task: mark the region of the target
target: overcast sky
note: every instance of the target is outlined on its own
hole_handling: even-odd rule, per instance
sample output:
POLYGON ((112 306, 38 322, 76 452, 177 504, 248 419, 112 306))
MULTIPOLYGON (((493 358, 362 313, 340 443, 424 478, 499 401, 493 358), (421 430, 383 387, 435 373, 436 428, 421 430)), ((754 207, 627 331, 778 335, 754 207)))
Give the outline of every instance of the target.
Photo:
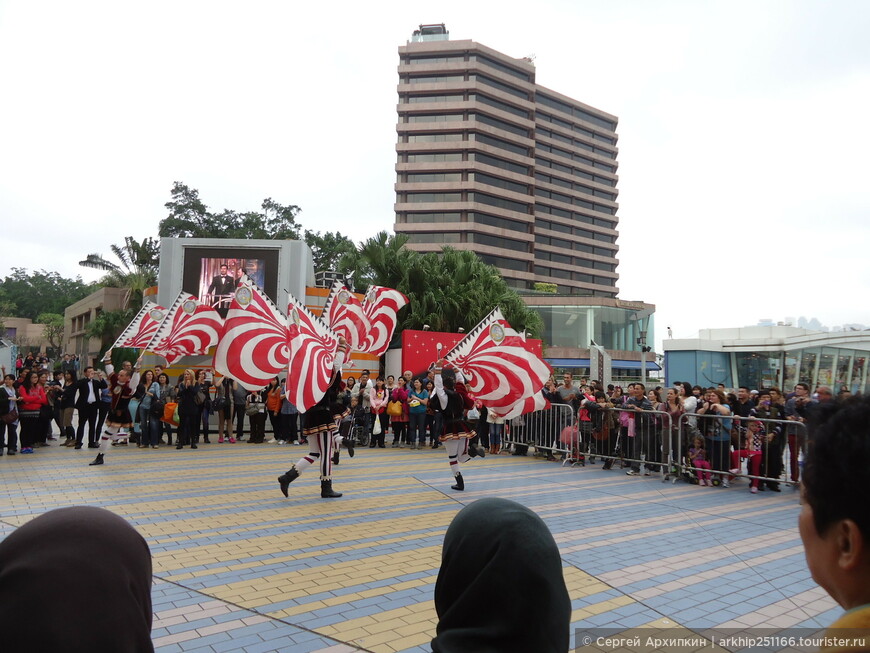
POLYGON ((675 337, 692 337, 701 328, 751 325, 761 318, 816 316, 825 324, 870 323, 868 250, 870 111, 870 1, 700 2, 627 1, 439 2, 435 8, 408 2, 338 3, 184 1, 123 2, 0 0, 0 59, 3 63, 0 108, 0 218, 4 227, 0 276, 16 267, 41 268, 91 280, 98 275, 76 264, 90 252, 109 254, 109 244, 156 234, 174 180, 194 186, 210 209, 254 210, 265 197, 301 207, 304 228, 339 231, 359 241, 393 225, 398 48, 420 23, 445 22, 453 39, 472 39, 515 57, 535 55, 538 83, 619 116, 620 298, 655 303, 658 341, 671 325, 675 337))

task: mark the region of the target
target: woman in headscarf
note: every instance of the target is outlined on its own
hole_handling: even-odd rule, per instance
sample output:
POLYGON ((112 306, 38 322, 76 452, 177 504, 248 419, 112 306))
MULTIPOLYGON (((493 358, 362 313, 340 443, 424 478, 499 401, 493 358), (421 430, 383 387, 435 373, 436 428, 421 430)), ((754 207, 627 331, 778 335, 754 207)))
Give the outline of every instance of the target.
POLYGON ((17 529, 0 543, 0 623, 19 626, 4 629, 2 649, 5 653, 30 653, 36 651, 94 652, 99 651, 134 653, 154 651, 150 635, 152 620, 151 590, 152 574, 150 548, 141 535, 121 517, 101 508, 78 506, 58 509, 45 513, 17 529), (33 624, 34 606, 43 605, 47 597, 63 597, 65 608, 33 624))
POLYGON ((464 508, 454 518, 445 535, 441 564, 434 592, 435 607, 439 618, 435 637, 431 642, 433 653, 512 653, 566 653, 569 647, 571 604, 564 579, 558 547, 544 522, 528 508, 506 499, 483 498, 464 508))

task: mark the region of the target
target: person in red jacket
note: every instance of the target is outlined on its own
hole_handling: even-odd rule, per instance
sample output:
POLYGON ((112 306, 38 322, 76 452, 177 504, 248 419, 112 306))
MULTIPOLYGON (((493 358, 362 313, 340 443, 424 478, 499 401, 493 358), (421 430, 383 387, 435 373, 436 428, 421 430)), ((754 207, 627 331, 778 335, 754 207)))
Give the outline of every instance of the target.
POLYGON ((25 454, 33 454, 33 444, 40 438, 40 412, 43 407, 48 405, 48 399, 44 390, 38 383, 38 374, 33 372, 25 376, 18 390, 18 394, 21 399, 18 406, 21 429, 21 443, 22 447, 20 453, 25 454))

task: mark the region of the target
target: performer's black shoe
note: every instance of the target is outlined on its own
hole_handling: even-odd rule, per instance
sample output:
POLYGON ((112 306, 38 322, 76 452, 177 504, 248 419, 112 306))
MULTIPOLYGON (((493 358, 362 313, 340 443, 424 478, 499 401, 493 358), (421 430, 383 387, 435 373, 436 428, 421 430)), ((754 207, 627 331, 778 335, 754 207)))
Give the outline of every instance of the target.
POLYGON ((332 488, 332 484, 331 480, 321 480, 321 498, 337 498, 342 496, 342 493, 335 492, 332 488))
POLYGON ((88 448, 99 448, 99 446, 97 443, 93 443, 89 442, 88 444, 88 448))
POLYGON ((104 455, 103 453, 99 453, 94 460, 90 463, 89 462, 89 466, 102 465, 104 464, 104 455))
POLYGON ((465 486, 464 485, 464 480, 461 473, 455 475, 456 484, 452 485, 451 489, 459 491, 464 491, 465 486))
POLYGON ((347 448, 349 456, 352 458, 355 454, 355 440, 351 437, 347 437, 342 439, 342 444, 347 448))
POLYGON ((75 451, 76 450, 78 450, 82 449, 83 445, 82 443, 76 443, 74 446, 75 451))
POLYGON ((338 465, 340 461, 340 452, 337 450, 333 453, 332 460, 333 465, 338 465))
POLYGON ((191 449, 198 449, 198 447, 196 443, 192 443, 190 446, 191 449))
POLYGON ((278 480, 281 491, 285 497, 288 497, 288 489, 291 482, 300 476, 299 472, 293 467, 284 474, 278 477, 278 480))
POLYGON ((478 456, 482 458, 485 457, 486 452, 483 446, 478 443, 469 445, 468 449, 470 457, 478 456))
POLYGON ((176 447, 177 450, 183 449, 183 445, 179 444, 177 444, 176 447))

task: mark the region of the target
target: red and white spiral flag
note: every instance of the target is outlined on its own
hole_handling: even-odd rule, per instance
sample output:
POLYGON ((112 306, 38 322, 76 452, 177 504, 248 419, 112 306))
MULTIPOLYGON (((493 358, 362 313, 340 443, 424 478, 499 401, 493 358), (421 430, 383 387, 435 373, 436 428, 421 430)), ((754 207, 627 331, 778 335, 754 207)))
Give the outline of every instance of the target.
POLYGON ((352 350, 359 350, 366 342, 369 330, 369 319, 364 312, 362 303, 341 282, 336 281, 333 285, 327 298, 321 318, 324 323, 336 334, 344 337, 352 350))
POLYGON ((509 420, 524 414, 540 410, 551 408, 551 402, 539 391, 534 395, 518 402, 506 409, 500 408, 494 408, 488 409, 494 414, 507 420, 509 420))
POLYGON ((489 409, 508 409, 521 401, 532 397, 540 392, 551 373, 551 366, 524 347, 525 340, 507 322, 497 307, 446 355, 445 359, 463 374, 467 389, 489 409))
POLYGON ((364 343, 357 350, 379 356, 386 353, 396 327, 398 311, 408 304, 408 298, 402 293, 394 289, 377 286, 371 286, 368 291, 363 303, 363 311, 369 322, 369 330, 364 343))
POLYGON ((261 389, 287 369, 290 359, 290 344, 291 334, 286 317, 268 297, 244 274, 236 289, 227 314, 214 359, 214 367, 216 371, 237 381, 244 388, 251 391, 261 389))
POLYGON ((302 411, 307 410, 315 405, 324 395, 332 382, 334 364, 340 337, 322 321, 315 316, 301 303, 291 296, 288 306, 288 318, 292 337, 290 341, 290 358, 286 386, 287 396, 290 402, 302 411))
POLYGON ((148 301, 143 306, 131 322, 121 334, 111 348, 125 347, 134 348, 146 348, 152 340, 155 333, 167 314, 167 309, 152 302, 148 301))
POLYGON ((180 293, 157 330, 147 348, 151 352, 163 356, 169 366, 183 356, 207 354, 210 348, 218 344, 219 337, 223 327, 223 320, 215 309, 198 301, 192 294, 180 293))

